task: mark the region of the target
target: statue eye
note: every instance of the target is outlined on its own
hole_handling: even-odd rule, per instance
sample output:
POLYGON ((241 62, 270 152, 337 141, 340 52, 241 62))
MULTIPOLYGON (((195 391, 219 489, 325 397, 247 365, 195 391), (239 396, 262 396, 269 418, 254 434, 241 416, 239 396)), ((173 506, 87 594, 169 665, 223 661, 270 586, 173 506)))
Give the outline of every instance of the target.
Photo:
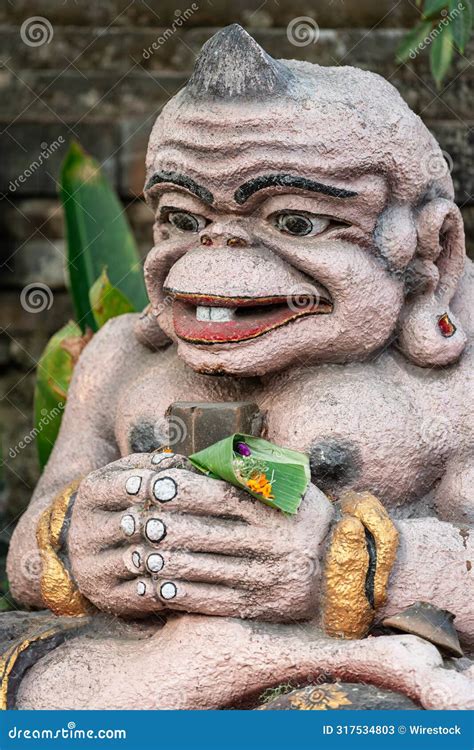
POLYGON ((328 227, 331 222, 329 218, 318 216, 314 214, 303 212, 297 213, 283 212, 275 215, 275 226, 282 232, 295 236, 312 236, 320 234, 328 227))
POLYGON ((186 232, 192 232, 196 233, 202 230, 206 226, 207 222, 204 217, 183 211, 169 211, 166 216, 166 220, 175 227, 181 231, 186 232))

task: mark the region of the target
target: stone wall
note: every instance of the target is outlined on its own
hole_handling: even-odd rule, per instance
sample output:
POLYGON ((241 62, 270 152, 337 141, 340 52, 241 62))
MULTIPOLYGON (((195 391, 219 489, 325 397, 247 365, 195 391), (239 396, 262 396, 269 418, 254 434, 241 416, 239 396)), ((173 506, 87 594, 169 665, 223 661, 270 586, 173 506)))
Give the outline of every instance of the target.
POLYGON ((72 0, 9 0, 0 6, 0 130, 2 211, 0 221, 1 308, 0 317, 0 416, 7 488, 0 496, 4 517, 3 538, 7 537, 15 518, 28 501, 39 474, 33 442, 12 459, 7 453, 31 432, 35 364, 49 336, 72 315, 64 280, 65 245, 61 212, 57 197, 58 169, 70 139, 76 138, 100 161, 123 202, 144 255, 151 244, 151 215, 141 198, 145 147, 152 122, 167 99, 184 84, 201 44, 219 27, 235 20, 243 24, 272 55, 309 60, 327 65, 348 64, 371 69, 390 79, 439 139, 450 163, 468 232, 474 225, 471 111, 473 70, 466 56, 459 56, 441 92, 437 91, 430 76, 426 54, 403 66, 395 63, 395 50, 406 28, 413 24, 417 16, 415 4, 406 0, 266 0, 231 2, 215 0, 176 3, 169 0, 106 0, 85 3, 72 0), (35 314, 26 312, 20 304, 21 289, 38 280, 48 285, 53 293, 51 308, 35 314), (297 45, 291 41, 287 25, 302 15, 319 33, 317 42, 297 45), (53 143, 61 144, 40 168, 31 169, 41 150, 53 143), (44 17, 41 45, 27 22, 33 16, 44 17), (19 179, 29 169, 32 174, 26 179, 19 179))

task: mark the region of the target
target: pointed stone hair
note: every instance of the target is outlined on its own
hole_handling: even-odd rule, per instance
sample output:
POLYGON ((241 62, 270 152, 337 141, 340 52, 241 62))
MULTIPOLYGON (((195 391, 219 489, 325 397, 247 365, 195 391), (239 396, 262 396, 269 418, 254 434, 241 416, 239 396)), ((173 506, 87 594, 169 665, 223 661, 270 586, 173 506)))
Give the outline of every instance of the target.
POLYGON ((195 65, 194 70, 185 90, 187 94, 194 98, 204 98, 233 99, 237 97, 252 99, 285 93, 293 79, 293 74, 284 64, 271 58, 250 35, 239 24, 232 24, 213 35, 204 45, 195 65))

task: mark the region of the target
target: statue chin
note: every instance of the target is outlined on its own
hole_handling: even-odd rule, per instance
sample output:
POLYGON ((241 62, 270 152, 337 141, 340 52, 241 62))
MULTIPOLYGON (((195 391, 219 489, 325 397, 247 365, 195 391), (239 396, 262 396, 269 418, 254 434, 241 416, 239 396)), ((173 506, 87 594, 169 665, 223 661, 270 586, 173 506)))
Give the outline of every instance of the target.
POLYGON ((463 226, 449 170, 431 133, 386 80, 367 71, 272 59, 239 25, 220 30, 203 46, 188 84, 164 107, 152 131, 147 156, 146 199, 155 214, 154 243, 143 269, 151 305, 140 315, 122 315, 108 321, 80 353, 56 445, 30 505, 16 527, 9 550, 8 575, 13 597, 31 611, 0 615, 3 708, 305 709, 472 709, 474 626, 472 580, 474 501, 472 339, 473 264, 465 256, 463 226), (294 515, 267 506, 273 488, 268 459, 253 459, 245 490, 194 467, 187 457, 232 434, 262 436, 302 462, 307 482, 294 515))

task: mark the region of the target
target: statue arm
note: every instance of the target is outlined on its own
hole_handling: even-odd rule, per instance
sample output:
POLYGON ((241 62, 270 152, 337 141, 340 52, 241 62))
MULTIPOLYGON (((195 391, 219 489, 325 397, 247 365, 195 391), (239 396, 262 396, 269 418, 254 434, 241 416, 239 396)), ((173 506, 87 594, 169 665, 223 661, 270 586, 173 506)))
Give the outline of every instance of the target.
POLYGON ((136 316, 127 315, 112 320, 92 339, 83 352, 74 372, 59 435, 46 468, 36 487, 29 505, 19 522, 12 537, 7 564, 8 576, 13 597, 24 606, 43 607, 40 585, 41 564, 36 538, 36 532, 41 513, 49 506, 56 495, 70 483, 118 458, 120 454, 114 437, 113 422, 114 406, 117 388, 115 372, 123 372, 122 363, 117 362, 117 351, 121 351, 128 346, 138 346, 130 331, 136 316))

